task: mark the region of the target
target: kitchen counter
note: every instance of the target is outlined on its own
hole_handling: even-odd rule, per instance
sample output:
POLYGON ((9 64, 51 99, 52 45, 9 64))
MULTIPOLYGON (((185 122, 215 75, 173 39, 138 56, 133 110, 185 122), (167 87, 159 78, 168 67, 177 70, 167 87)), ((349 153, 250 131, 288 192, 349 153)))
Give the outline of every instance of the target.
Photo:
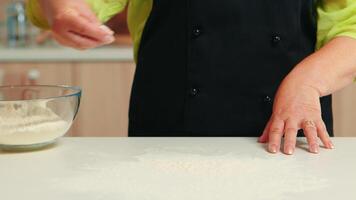
POLYGON ((128 61, 133 62, 133 51, 132 47, 105 47, 82 51, 68 48, 60 47, 52 48, 18 48, 16 49, 0 48, 0 62, 39 62, 103 62, 128 61))
POLYGON ((321 149, 320 155, 312 154, 305 152, 307 147, 303 139, 299 139, 298 148, 294 156, 288 156, 280 153, 275 155, 266 153, 264 144, 256 143, 256 138, 63 138, 55 146, 41 151, 17 153, 0 152, 0 181, 1 199, 12 200, 62 200, 66 199, 85 200, 188 200, 192 199, 201 200, 223 199, 228 200, 244 199, 248 200, 265 199, 281 200, 318 199, 328 200, 339 199, 356 199, 356 138, 332 138, 337 148, 333 150, 321 149))

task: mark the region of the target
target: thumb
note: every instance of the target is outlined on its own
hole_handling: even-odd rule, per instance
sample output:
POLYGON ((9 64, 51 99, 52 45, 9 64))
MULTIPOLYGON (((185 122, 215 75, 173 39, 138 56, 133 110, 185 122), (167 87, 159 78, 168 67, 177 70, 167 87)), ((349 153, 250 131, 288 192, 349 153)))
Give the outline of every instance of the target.
POLYGON ((107 33, 111 35, 115 34, 114 33, 111 29, 104 25, 102 25, 102 24, 98 18, 95 14, 90 8, 89 6, 87 7, 81 7, 80 10, 80 16, 84 19, 88 21, 90 23, 96 25, 101 29, 107 33))
POLYGON ((271 122, 270 121, 272 120, 269 120, 262 134, 258 139, 258 142, 263 143, 269 142, 268 141, 268 135, 270 134, 268 134, 270 127, 271 122))
POLYGON ((93 11, 90 10, 90 8, 88 9, 81 9, 80 13, 79 11, 81 17, 82 17, 88 21, 89 22, 95 24, 99 26, 101 23, 93 11))

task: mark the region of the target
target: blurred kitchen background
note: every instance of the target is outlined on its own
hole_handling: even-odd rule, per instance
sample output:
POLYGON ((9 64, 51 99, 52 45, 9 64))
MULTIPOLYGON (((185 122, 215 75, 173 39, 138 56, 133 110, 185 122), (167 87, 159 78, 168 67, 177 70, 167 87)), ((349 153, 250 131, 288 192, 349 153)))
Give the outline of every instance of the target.
MULTIPOLYGON (((83 90, 83 96, 79 114, 71 130, 67 135, 74 136, 127 136, 129 94, 135 68, 133 60, 131 40, 127 29, 125 12, 113 18, 109 23, 110 27, 114 29, 117 34, 117 40, 113 45, 86 51, 78 51, 58 46, 51 38, 50 32, 43 32, 31 25, 26 19, 23 1, 5 0, 0 0, 0 85, 11 85, 60 84, 81 86, 83 90)), ((334 95, 334 107, 335 129, 336 136, 356 136, 356 83, 334 95)))

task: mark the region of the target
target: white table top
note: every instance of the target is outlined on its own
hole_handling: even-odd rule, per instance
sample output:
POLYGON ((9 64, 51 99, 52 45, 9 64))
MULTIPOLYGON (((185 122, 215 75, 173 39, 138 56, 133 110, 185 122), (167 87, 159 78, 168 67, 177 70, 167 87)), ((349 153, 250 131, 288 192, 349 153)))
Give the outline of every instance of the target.
POLYGON ((287 200, 312 199, 356 199, 356 138, 333 138, 336 148, 333 150, 321 149, 321 153, 317 155, 308 153, 303 138, 294 156, 289 156, 282 154, 271 155, 264 151, 264 145, 256 143, 256 138, 62 138, 56 146, 42 151, 19 153, 12 153, 0 152, 0 198, 6 200, 117 200, 210 200, 214 199, 225 200, 245 199, 249 200, 260 199, 287 200))

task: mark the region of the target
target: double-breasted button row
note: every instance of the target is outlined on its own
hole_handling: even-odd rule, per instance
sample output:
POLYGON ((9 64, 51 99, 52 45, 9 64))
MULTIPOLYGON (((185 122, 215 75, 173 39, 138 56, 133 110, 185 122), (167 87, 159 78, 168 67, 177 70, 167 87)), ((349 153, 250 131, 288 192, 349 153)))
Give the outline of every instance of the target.
POLYGON ((199 37, 202 33, 202 29, 198 27, 194 27, 196 28, 193 28, 192 34, 194 38, 195 38, 199 37))

